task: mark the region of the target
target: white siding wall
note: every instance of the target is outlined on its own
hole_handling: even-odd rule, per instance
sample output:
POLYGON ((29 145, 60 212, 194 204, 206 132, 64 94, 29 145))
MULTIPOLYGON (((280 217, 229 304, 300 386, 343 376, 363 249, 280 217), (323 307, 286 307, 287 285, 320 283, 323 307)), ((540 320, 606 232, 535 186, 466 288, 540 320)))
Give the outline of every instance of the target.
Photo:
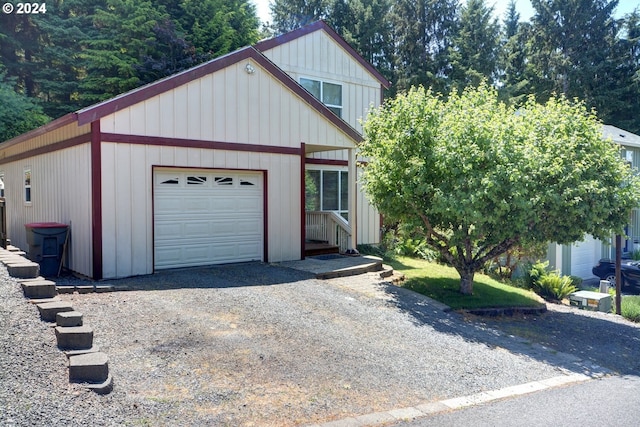
POLYGON ((300 157, 293 155, 267 154, 205 149, 149 146, 114 143, 102 143, 103 188, 103 278, 111 278, 153 273, 152 166, 169 166, 222 169, 267 170, 268 212, 268 262, 276 262, 284 260, 300 259, 301 224, 300 203, 300 157))
POLYGON ((4 174, 5 190, 7 205, 8 236, 14 245, 28 252, 24 223, 37 222, 58 222, 72 225, 69 247, 69 266, 72 270, 88 276, 92 275, 91 194, 90 149, 89 143, 7 164, 0 165, 0 172, 4 174), (32 203, 28 205, 24 203, 24 193, 23 174, 26 167, 31 168, 32 203))
POLYGON ((268 58, 299 82, 300 77, 313 78, 333 83, 341 83, 343 87, 343 113, 342 118, 362 134, 362 127, 359 121, 366 116, 366 112, 372 104, 376 106, 380 105, 381 89, 380 82, 376 79, 357 61, 323 31, 316 31, 312 33, 263 52, 268 58))

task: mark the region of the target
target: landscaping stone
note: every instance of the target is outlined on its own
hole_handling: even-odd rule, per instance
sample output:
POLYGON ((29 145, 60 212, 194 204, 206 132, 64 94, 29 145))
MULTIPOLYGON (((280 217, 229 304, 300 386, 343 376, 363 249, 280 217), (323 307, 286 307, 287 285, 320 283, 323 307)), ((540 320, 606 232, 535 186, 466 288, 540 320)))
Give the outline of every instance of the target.
POLYGON ((69 358, 73 356, 85 354, 90 353, 95 353, 100 351, 100 347, 95 345, 90 348, 85 349, 63 350, 63 353, 67 356, 65 357, 69 358))
POLYGON ((96 352, 70 356, 69 359, 69 381, 74 382, 103 383, 109 378, 108 359, 106 354, 101 352, 96 352))
POLYGON ((68 311, 66 312, 61 312, 57 313, 56 318, 56 322, 57 326, 65 327, 69 327, 82 326, 83 324, 83 316, 81 312, 75 311, 68 311))
POLYGON ((58 347, 61 349, 71 349, 69 350, 86 349, 91 348, 93 344, 93 329, 87 326, 71 326, 73 327, 56 326, 55 331, 58 347))
POLYGON ((55 282, 44 280, 40 281, 30 281, 21 283, 24 295, 28 298, 52 298, 57 295, 56 286, 55 282))
POLYGON ((9 275, 15 278, 36 278, 39 274, 39 264, 29 261, 24 260, 20 262, 15 262, 5 263, 9 275))
POLYGON ((59 294, 71 294, 75 292, 75 286, 59 285, 55 287, 57 288, 56 289, 59 294))
POLYGON ((42 303, 37 304, 40 314, 42 320, 49 322, 55 322, 57 313, 62 312, 73 311, 73 307, 69 303, 60 301, 56 301, 52 302, 48 302, 42 303))

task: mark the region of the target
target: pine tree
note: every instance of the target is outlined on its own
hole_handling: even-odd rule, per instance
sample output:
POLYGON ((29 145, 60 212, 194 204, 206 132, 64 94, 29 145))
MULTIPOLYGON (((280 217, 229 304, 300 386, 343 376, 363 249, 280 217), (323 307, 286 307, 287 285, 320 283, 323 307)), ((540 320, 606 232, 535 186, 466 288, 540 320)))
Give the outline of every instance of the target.
POLYGON ((451 63, 451 72, 449 73, 450 85, 460 90, 468 86, 477 86, 484 80, 495 85, 497 79, 500 29, 497 19, 493 18, 493 8, 486 5, 484 0, 468 0, 465 6, 463 6, 458 21, 457 30, 449 50, 449 59, 451 63))
POLYGON ((331 0, 273 0, 270 4, 270 9, 273 20, 271 28, 275 35, 283 34, 319 20, 326 20, 330 15, 331 8, 332 4, 331 0))
POLYGON ((393 17, 394 37, 397 49, 396 54, 396 90, 405 90, 414 85, 422 85, 433 88, 438 91, 443 91, 446 87, 446 76, 450 71, 449 50, 455 30, 458 0, 398 0, 393 8, 393 17))

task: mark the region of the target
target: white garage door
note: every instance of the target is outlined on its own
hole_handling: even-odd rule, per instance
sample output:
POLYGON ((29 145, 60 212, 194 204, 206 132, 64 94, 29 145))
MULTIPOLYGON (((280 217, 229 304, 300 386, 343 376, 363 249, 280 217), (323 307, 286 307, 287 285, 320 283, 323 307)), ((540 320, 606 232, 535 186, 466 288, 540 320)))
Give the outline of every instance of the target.
POLYGON ((161 269, 258 260, 262 260, 264 251, 264 235, 263 178, 261 173, 224 171, 168 169, 156 169, 154 173, 154 263, 156 269, 161 269))

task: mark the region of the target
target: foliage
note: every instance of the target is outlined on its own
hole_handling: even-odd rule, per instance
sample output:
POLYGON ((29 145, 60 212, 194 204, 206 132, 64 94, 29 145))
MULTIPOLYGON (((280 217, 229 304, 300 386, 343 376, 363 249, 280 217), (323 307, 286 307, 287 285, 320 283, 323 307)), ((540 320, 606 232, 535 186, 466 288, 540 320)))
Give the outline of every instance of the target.
POLYGON ((32 99, 15 92, 11 80, 6 80, 4 72, 0 71, 0 141, 7 140, 48 122, 51 119, 43 113, 41 107, 35 103, 32 99))
POLYGON ((524 280, 525 287, 532 290, 545 299, 553 301, 560 301, 578 289, 578 285, 582 282, 582 278, 571 276, 561 276, 559 272, 550 270, 548 261, 534 263, 529 263, 525 271, 524 280))
POLYGON ((456 271, 450 267, 429 261, 404 257, 398 257, 388 262, 395 270, 405 275, 407 279, 402 286, 441 302, 454 309, 494 308, 499 307, 536 307, 540 305, 539 299, 534 293, 502 283, 484 275, 478 275, 475 283, 473 296, 461 295, 458 289, 459 285, 456 271))
POLYGON ((552 98, 544 104, 537 104, 532 97, 518 112, 498 101, 496 91, 483 85, 460 92, 453 91, 447 99, 423 88, 415 88, 388 101, 381 107, 370 112, 364 125, 366 138, 361 145, 361 153, 370 159, 363 173, 364 188, 376 206, 390 221, 400 221, 411 227, 424 229, 426 243, 436 250, 461 274, 461 293, 471 294, 474 274, 489 260, 518 245, 527 246, 552 241, 567 243, 580 240, 585 232, 601 238, 613 231, 621 230, 639 195, 638 177, 633 176, 613 143, 601 139, 601 123, 580 103, 570 102, 563 98, 552 98))
POLYGON ((544 298, 553 301, 560 301, 578 289, 573 284, 572 278, 568 276, 562 276, 554 272, 552 272, 541 277, 535 281, 534 291, 544 298))
POLYGON ((621 301, 621 315, 625 318, 631 321, 636 322, 640 322, 640 296, 624 296, 621 301))

